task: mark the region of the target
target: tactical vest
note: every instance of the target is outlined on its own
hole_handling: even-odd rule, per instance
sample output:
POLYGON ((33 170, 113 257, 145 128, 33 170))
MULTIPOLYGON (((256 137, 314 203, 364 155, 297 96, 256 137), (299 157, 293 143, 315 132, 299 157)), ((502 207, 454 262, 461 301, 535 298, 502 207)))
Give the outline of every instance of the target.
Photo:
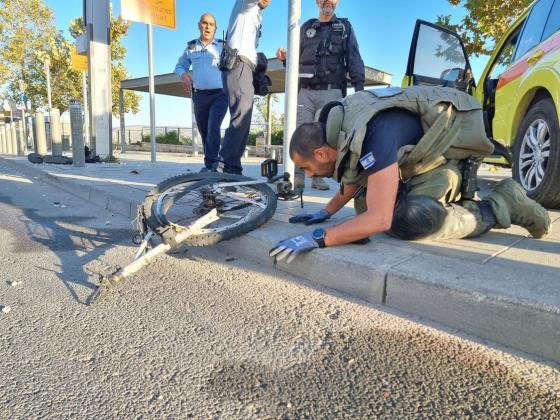
POLYGON ((425 86, 416 86, 407 88, 391 88, 358 92, 340 101, 343 107, 343 115, 339 106, 330 111, 327 121, 327 141, 331 147, 337 148, 337 158, 333 176, 339 183, 367 185, 367 174, 363 169, 359 161, 368 123, 380 112, 392 108, 402 108, 420 116, 424 134, 416 145, 406 145, 399 148, 398 161, 401 179, 405 180, 429 171, 444 164, 449 160, 461 160, 470 156, 483 157, 492 154, 494 147, 485 134, 481 104, 471 96, 452 88, 425 86), (339 118, 331 118, 331 113, 338 108, 339 118))
POLYGON ((347 39, 351 30, 350 22, 346 19, 340 18, 336 18, 331 21, 323 24, 316 19, 309 20, 303 24, 301 31, 301 38, 300 65, 299 69, 300 75, 313 75, 312 79, 303 77, 300 80, 302 86, 308 85, 325 84, 343 84, 346 80, 346 65, 345 60, 347 39), (326 30, 318 30, 322 26, 327 26, 326 30))

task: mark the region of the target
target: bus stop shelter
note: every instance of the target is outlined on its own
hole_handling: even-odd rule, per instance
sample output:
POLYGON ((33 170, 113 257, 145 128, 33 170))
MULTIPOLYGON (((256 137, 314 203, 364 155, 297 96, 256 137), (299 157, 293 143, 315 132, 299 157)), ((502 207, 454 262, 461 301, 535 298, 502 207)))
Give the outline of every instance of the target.
MULTIPOLYGON (((285 87, 286 73, 285 68, 281 61, 276 58, 269 59, 267 73, 273 83, 269 90, 267 112, 270 114, 266 117, 269 124, 271 120, 270 116, 271 108, 270 104, 271 94, 281 93, 285 93, 285 87)), ((182 83, 174 72, 167 74, 157 75, 154 77, 155 89, 155 93, 158 94, 178 97, 191 98, 184 90, 182 83)), ((125 152, 125 122, 123 108, 123 90, 129 90, 143 92, 149 92, 149 77, 143 77, 141 78, 129 79, 121 82, 119 100, 121 140, 121 149, 125 152)), ((365 87, 384 86, 390 86, 392 74, 374 68, 369 66, 365 66, 365 87)), ((267 145, 270 145, 271 128, 267 128, 267 145)), ((192 122, 194 128, 196 123, 193 115, 192 122)), ((193 135, 193 147, 195 142, 193 135)), ((350 83, 348 87, 352 87, 350 83)))

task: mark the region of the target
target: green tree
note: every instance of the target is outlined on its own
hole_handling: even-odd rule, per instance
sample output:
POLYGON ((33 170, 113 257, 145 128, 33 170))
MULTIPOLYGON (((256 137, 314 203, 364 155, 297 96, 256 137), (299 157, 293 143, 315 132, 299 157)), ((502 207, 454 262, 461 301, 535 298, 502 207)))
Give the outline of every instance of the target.
POLYGON ((468 54, 477 56, 482 55, 490 55, 495 45, 507 30, 513 21, 533 0, 446 0, 453 6, 462 6, 467 12, 459 23, 451 23, 451 15, 439 15, 437 19, 437 23, 456 32, 461 36, 468 54))
POLYGON ((50 41, 57 35, 53 23, 53 14, 51 9, 45 5, 42 0, 0 0, 0 94, 15 99, 18 95, 18 80, 23 79, 27 86, 34 81, 31 75, 31 69, 38 65, 37 58, 36 52, 48 49, 50 41))
MULTIPOLYGON (((124 21, 120 16, 117 17, 111 16, 111 35, 112 85, 112 111, 115 116, 119 116, 119 93, 121 81, 129 78, 129 74, 124 64, 124 60, 127 52, 122 43, 123 38, 125 37, 132 23, 124 21)), ((135 113, 139 112, 140 95, 128 90, 124 92, 124 113, 130 112, 135 113)), ((75 39, 84 32, 83 18, 77 18, 70 23, 69 31, 75 39)))
MULTIPOLYGON (((253 123, 265 126, 269 123, 268 122, 267 97, 255 96, 254 107, 257 112, 253 117, 253 123)), ((271 114, 272 126, 275 127, 283 124, 283 116, 278 116, 272 110, 271 114)), ((271 94, 271 106, 273 107, 278 101, 278 96, 274 94, 271 94)))

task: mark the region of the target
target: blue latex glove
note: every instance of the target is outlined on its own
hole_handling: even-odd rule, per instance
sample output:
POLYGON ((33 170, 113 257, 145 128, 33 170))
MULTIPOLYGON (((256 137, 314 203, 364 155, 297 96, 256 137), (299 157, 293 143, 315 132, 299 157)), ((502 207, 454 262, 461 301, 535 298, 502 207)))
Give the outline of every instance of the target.
POLYGON ((313 232, 309 232, 302 235, 289 238, 279 242, 270 250, 269 255, 272 257, 276 257, 277 261, 280 261, 287 257, 286 262, 289 263, 300 254, 320 247, 313 237, 313 232))
POLYGON ((327 209, 321 209, 320 211, 312 213, 304 212, 290 218, 289 221, 291 223, 305 223, 305 225, 309 225, 323 222, 331 218, 331 214, 325 210, 327 209))

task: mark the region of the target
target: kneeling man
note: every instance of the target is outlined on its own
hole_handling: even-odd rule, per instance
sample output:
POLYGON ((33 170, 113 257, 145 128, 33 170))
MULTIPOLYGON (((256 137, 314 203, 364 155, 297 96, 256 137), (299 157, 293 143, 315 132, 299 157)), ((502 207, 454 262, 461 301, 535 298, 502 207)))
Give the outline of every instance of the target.
POLYGON ((373 234, 386 231, 403 240, 429 240, 466 238, 478 236, 494 228, 504 229, 514 224, 524 227, 535 238, 541 238, 548 234, 551 222, 547 210, 527 196, 523 188, 512 179, 503 180, 482 200, 475 199, 476 169, 479 162, 494 151, 493 145, 485 134, 481 105, 475 98, 452 88, 416 86, 408 88, 392 88, 359 92, 342 100, 327 104, 322 110, 318 122, 303 124, 294 132, 290 146, 290 155, 296 166, 303 168, 309 176, 334 177, 340 184, 340 189, 323 210, 315 213, 302 213, 290 219, 291 223, 315 224, 327 220, 353 198, 357 216, 347 222, 325 229, 318 229, 280 242, 271 249, 270 255, 290 262, 299 254, 317 248, 364 241, 373 234))

